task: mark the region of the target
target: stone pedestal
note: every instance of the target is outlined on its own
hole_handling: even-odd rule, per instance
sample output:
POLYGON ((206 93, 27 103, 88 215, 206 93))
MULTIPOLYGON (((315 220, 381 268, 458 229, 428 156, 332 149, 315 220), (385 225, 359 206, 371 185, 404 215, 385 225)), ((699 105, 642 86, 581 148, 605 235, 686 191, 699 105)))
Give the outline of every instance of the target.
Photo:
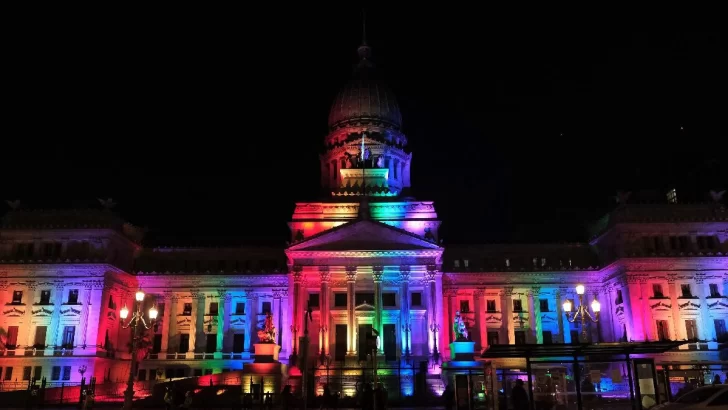
POLYGON ((485 369, 484 363, 475 360, 475 342, 469 341, 458 341, 450 343, 450 360, 442 364, 442 371, 441 376, 443 383, 455 385, 455 380, 457 375, 463 375, 482 374, 485 369))
POLYGON ((279 362, 279 355, 281 347, 274 343, 259 343, 254 345, 254 362, 243 364, 243 375, 242 386, 243 392, 261 395, 269 392, 274 394, 279 393, 282 389, 286 372, 286 366, 279 362))

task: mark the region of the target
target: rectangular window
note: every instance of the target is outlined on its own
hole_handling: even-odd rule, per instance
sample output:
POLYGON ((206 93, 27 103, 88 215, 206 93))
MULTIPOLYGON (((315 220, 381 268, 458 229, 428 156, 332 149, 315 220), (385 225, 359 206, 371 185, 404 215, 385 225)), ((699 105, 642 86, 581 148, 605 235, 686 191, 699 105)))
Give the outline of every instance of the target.
POLYGON ((40 300, 40 305, 51 305, 50 301, 51 291, 49 290, 43 290, 41 291, 40 300))
POLYGON ((23 371, 22 381, 28 381, 31 379, 32 367, 30 366, 24 366, 23 371))
POLYGON ((189 350, 189 334, 180 334, 180 342, 179 346, 178 353, 187 353, 189 350))
POLYGON ((236 304, 235 313, 237 315, 244 315, 245 313, 245 303, 241 302, 237 302, 236 304))
POLYGON ((539 302, 541 312, 549 312, 549 307, 548 300, 546 299, 540 299, 539 302))
POLYGON ((455 268, 459 268, 460 266, 460 261, 457 259, 456 258, 453 262, 454 269, 455 268))
POLYGON ((335 293, 334 298, 334 306, 337 307, 346 307, 347 305, 347 294, 345 293, 335 293))
POLYGON ((68 302, 66 303, 74 305, 78 303, 78 297, 79 293, 78 289, 71 289, 70 291, 69 289, 68 302))
POLYGON ((469 268, 469 260, 464 258, 463 263, 464 268, 469 268))
POLYGON ((217 334, 211 333, 206 335, 206 343, 205 352, 208 353, 215 353, 217 345, 217 334))
MULTIPOLYGON (((108 308, 111 309, 116 309, 116 305, 114 300, 113 295, 109 295, 109 299, 108 308)), ((159 316, 162 316, 163 318, 163 314, 159 316)))
POLYGON ((41 349, 45 348, 45 344, 47 331, 47 327, 45 326, 36 326, 35 331, 34 343, 33 347, 37 349, 41 349))
POLYGON ((486 303, 487 308, 487 312, 492 313, 493 313, 497 312, 496 307, 496 301, 494 300, 487 300, 486 303))
POLYGON ((724 319, 714 319, 714 325, 715 329, 716 337, 719 342, 724 342, 728 341, 728 340, 725 339, 728 338, 728 333, 726 330, 726 324, 724 319))
POLYGON ((419 292, 412 292, 411 295, 411 306, 418 306, 416 307, 422 306, 422 294, 419 292))
POLYGON ((685 323, 686 337, 688 341, 692 341, 698 339, 696 320, 685 320, 684 323, 685 323))
POLYGON ((469 308, 469 301, 467 300, 461 300, 460 303, 460 311, 464 313, 468 313, 470 311, 469 308))
POLYGON ((616 296, 615 304, 622 304, 623 302, 622 290, 620 289, 619 288, 616 292, 616 296))
POLYGON ((163 334, 155 334, 154 337, 152 348, 152 352, 150 353, 157 354, 161 352, 162 338, 163 334))
POLYGON ((309 294, 309 306, 313 308, 318 308, 320 305, 320 295, 317 293, 313 293, 309 294))
POLYGON ((42 375, 42 366, 35 366, 34 369, 33 374, 33 378, 38 380, 41 379, 42 375))
POLYGON ((668 322, 665 320, 657 320, 656 323, 658 340, 661 341, 666 341, 670 340, 668 322))
POLYGON ((543 343, 544 345, 548 345, 553 344, 553 340, 552 333, 551 331, 542 331, 542 337, 543 343))
POLYGON ((394 293, 383 293, 382 296, 382 302, 384 307, 396 307, 396 294, 394 293))
POLYGON ((211 316, 217 316, 218 314, 218 303, 216 302, 211 302, 210 305, 209 310, 210 308, 210 312, 209 312, 211 316))
POLYGON ((516 312, 521 312, 523 311, 522 306, 522 301, 519 299, 514 299, 513 302, 513 311, 516 312))
POLYGON ((147 371, 146 369, 138 369, 138 373, 137 378, 138 381, 146 381, 147 371))
POLYGON ((233 336, 233 353, 242 353, 244 350, 244 343, 245 337, 244 333, 235 333, 233 336))
POLYGON ((683 298, 690 298, 694 297, 692 295, 690 284, 680 284, 682 296, 681 294, 682 299, 683 298))
POLYGON ((61 367, 59 366, 53 366, 52 369, 51 381, 56 381, 60 380, 61 371, 61 367))
POLYGON ((716 298, 721 297, 718 286, 718 284, 709 284, 710 293, 710 297, 712 298, 716 298))
POLYGON ((499 332, 497 331, 489 331, 487 332, 488 344, 491 345, 498 345, 499 343, 499 332))
POLYGON ((19 328, 18 326, 8 326, 7 331, 7 336, 5 344, 8 349, 15 349, 17 345, 17 340, 18 336, 19 328))
POLYGON ((271 304, 272 303, 268 301, 266 302, 262 302, 262 314, 267 314, 272 312, 271 304))
POLYGON ((355 296, 355 305, 359 306, 365 303, 370 305, 374 305, 374 294, 372 293, 356 293, 355 296))
POLYGON ((75 330, 75 326, 65 326, 64 328, 62 342, 62 347, 68 349, 72 349, 74 346, 75 330))
POLYGON ((14 290, 16 291, 13 291, 12 302, 12 304, 21 304, 22 302, 23 291, 18 290, 14 290))
POLYGON ((66 381, 71 379, 71 366, 63 366, 63 371, 62 380, 66 381))
POLYGON ((526 344, 526 332, 524 331, 516 331, 514 332, 515 336, 515 344, 517 345, 521 345, 526 344))
POLYGON ((676 236, 670 236, 669 238, 670 246, 672 250, 676 250, 679 248, 679 244, 678 239, 676 236))
POLYGON ((11 367, 7 367, 5 371, 4 381, 11 381, 12 379, 12 374, 13 368, 11 367))
POLYGON ((192 303, 184 303, 183 308, 183 316, 191 316, 192 310, 192 303))
POLYGON ((663 289, 661 284, 654 284, 652 285, 653 293, 653 297, 656 298, 664 298, 663 289))

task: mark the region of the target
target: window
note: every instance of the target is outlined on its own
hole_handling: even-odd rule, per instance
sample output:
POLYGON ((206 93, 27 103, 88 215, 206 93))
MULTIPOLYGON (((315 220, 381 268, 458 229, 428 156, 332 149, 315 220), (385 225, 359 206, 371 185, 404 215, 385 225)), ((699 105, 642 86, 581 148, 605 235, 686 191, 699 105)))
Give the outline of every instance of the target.
POLYGON ((272 303, 268 301, 264 301, 266 302, 262 302, 262 313, 267 315, 267 314, 272 312, 272 306, 271 308, 272 303))
POLYGON ((539 266, 544 267, 546 264, 546 258, 541 258, 541 265, 539 266))
POLYGON ((655 236, 654 238, 653 236, 654 245, 654 249, 658 252, 664 252, 664 250, 663 241, 661 237, 655 236))
POLYGON ((661 284, 654 284, 652 285, 653 293, 653 297, 656 298, 664 298, 663 289, 661 284))
POLYGON ((681 294, 682 299, 683 298, 692 298, 693 296, 691 291, 690 284, 680 284, 682 296, 681 294))
POLYGON ((672 189, 668 191, 666 195, 668 203, 675 204, 677 203, 677 196, 676 189, 672 189))
POLYGON ((366 303, 370 305, 374 305, 374 294, 372 293, 356 293, 355 298, 355 303, 357 306, 366 303))
POLYGON ((189 350, 189 334, 180 334, 180 342, 178 350, 178 353, 187 353, 189 350))
POLYGON ((720 293, 718 289, 718 284, 709 284, 710 292, 710 297, 712 298, 716 298, 721 297, 720 293))
POLYGON ((114 301, 113 295, 109 295, 109 299, 108 308, 111 309, 116 309, 116 305, 114 301))
POLYGON ((16 291, 13 291, 12 302, 12 304, 21 304, 22 302, 23 291, 18 290, 14 290, 16 291))
POLYGON ((459 268, 460 266, 460 261, 457 259, 456 258, 453 262, 454 269, 455 268, 459 268))
POLYGON ((35 366, 34 369, 33 374, 33 378, 37 379, 37 380, 41 379, 42 373, 42 366, 35 366))
POLYGON ((679 244, 680 251, 681 250, 687 250, 689 247, 689 238, 686 236, 681 236, 678 238, 679 244))
POLYGON ((384 307, 396 307, 396 294, 394 293, 383 293, 382 296, 382 303, 384 307))
POLYGON ((335 293, 334 296, 334 306, 337 307, 346 307, 347 305, 347 294, 345 293, 335 293))
POLYGON ((572 259, 570 259, 572 258, 568 259, 568 263, 569 267, 572 267, 572 259))
POLYGON ((183 316, 191 316, 192 310, 192 303, 184 303, 183 308, 183 316))
POLYGON ((532 263, 534 268, 537 267, 537 258, 535 257, 533 258, 532 259, 532 263))
POLYGON ((719 342, 724 342, 727 340, 724 340, 728 337, 728 333, 726 330, 726 324, 724 319, 714 319, 714 325, 715 329, 716 337, 719 342))
POLYGON ((152 348, 151 353, 153 354, 157 354, 161 352, 162 338, 163 334, 155 334, 154 337, 152 344, 152 348))
POLYGON ((678 238, 675 236, 670 236, 669 239, 670 244, 670 248, 673 250, 675 250, 679 249, 679 245, 678 238))
POLYGON ((487 334, 488 345, 498 345, 499 343, 499 332, 497 331, 488 331, 487 334))
POLYGON ((657 320, 656 323, 658 340, 661 341, 666 341, 670 340, 668 322, 665 320, 657 320))
POLYGON ((60 380, 61 371, 61 367, 59 366, 54 366, 53 365, 52 370, 51 380, 55 381, 60 380))
POLYGON ((464 268, 469 268, 469 259, 465 259, 464 258, 463 263, 464 268))
POLYGON ((493 313, 497 311, 496 308, 496 301, 494 300, 487 300, 486 302, 487 312, 493 313))
POLYGON ((28 381, 31 379, 32 367, 30 366, 25 366, 23 369, 23 381, 28 381))
POLYGON ((71 379, 71 366, 63 366, 63 371, 62 380, 66 381, 71 379))
POLYGON ((18 326, 8 326, 7 331, 7 336, 5 344, 8 349, 15 349, 17 345, 17 341, 19 328, 18 326))
POLYGON ((546 299, 540 299, 539 302, 541 312, 549 312, 549 307, 548 300, 546 299))
POLYGON ((461 300, 460 303, 460 311, 464 313, 468 313, 470 311, 469 308, 469 301, 467 300, 461 300))
POLYGON ((412 292, 411 295, 411 306, 422 306, 422 293, 418 292, 412 292))
POLYGON ((317 293, 311 293, 313 294, 309 294, 309 306, 313 308, 321 306, 320 305, 320 295, 317 293))
POLYGON ((138 369, 138 373, 137 378, 138 381, 146 381, 147 371, 146 369, 138 369))
POLYGON ((217 316, 218 314, 218 303, 216 302, 211 302, 209 308, 209 312, 211 316, 217 316))
POLYGON ((79 292, 78 289, 71 289, 70 291, 69 289, 68 302, 66 303, 71 304, 78 304, 78 296, 79 292))
POLYGON ((544 345, 548 345, 553 344, 553 340, 552 333, 551 331, 542 331, 542 337, 543 343, 544 345))
POLYGON ((64 328, 62 342, 62 347, 68 349, 72 349, 74 345, 75 331, 75 326, 65 326, 64 328))
POLYGON ((518 330, 514 332, 515 338, 515 344, 517 345, 521 345, 526 344, 526 333, 527 332, 518 330))
POLYGON ((513 311, 516 312, 522 312, 522 301, 519 299, 514 299, 513 302, 513 311))
POLYGON ((233 336, 233 344, 232 348, 233 353, 242 353, 244 350, 244 345, 245 337, 244 333, 235 333, 233 336))
POLYGON ((208 353, 215 353, 217 345, 217 334, 213 333, 209 333, 206 335, 206 339, 205 352, 208 353))
POLYGON ((12 374, 13 368, 11 367, 7 367, 5 373, 4 380, 9 381, 13 380, 12 379, 12 374))
POLYGON ((34 343, 33 347, 39 349, 41 349, 45 347, 46 336, 47 332, 47 327, 45 326, 36 326, 35 332, 34 343))
POLYGON ((51 291, 49 290, 43 290, 41 291, 40 300, 40 305, 50 305, 50 299, 51 291))
POLYGON ((241 302, 237 302, 236 305, 235 310, 235 314, 238 315, 244 315, 245 313, 245 303, 241 302))
POLYGON ((615 304, 622 304, 623 302, 622 290, 620 289, 619 288, 616 292, 616 297, 615 304))
POLYGON ((510 264, 510 260, 509 258, 505 258, 505 265, 508 269, 511 265, 510 264))
POLYGON ((686 335, 687 340, 691 341, 696 340, 698 339, 698 335, 697 331, 696 320, 686 320, 684 321, 685 325, 686 335))

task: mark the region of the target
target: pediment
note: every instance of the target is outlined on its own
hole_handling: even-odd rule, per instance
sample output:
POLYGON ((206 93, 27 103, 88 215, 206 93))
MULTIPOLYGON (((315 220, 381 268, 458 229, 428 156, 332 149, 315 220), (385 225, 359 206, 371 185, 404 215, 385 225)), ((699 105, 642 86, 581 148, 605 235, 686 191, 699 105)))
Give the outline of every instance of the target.
POLYGON ((350 222, 308 238, 289 247, 288 251, 384 251, 443 250, 438 245, 409 232, 380 222, 368 220, 360 220, 350 222))

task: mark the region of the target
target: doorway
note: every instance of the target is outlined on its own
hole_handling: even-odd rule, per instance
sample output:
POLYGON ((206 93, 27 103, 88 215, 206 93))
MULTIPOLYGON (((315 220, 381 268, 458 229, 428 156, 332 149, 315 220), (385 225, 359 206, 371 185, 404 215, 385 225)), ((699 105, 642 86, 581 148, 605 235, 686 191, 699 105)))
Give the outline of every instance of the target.
POLYGON ((368 345, 368 336, 371 337, 372 331, 372 324, 362 324, 358 326, 358 355, 359 361, 367 361, 367 356, 371 354, 371 350, 368 345))
POLYGON ((339 361, 344 361, 347 349, 347 324, 337 324, 335 327, 335 347, 334 360, 339 361))
POLYGON ((384 344, 383 348, 384 350, 385 360, 389 362, 392 361, 396 361, 397 348, 396 345, 397 340, 396 335, 396 328, 394 324, 383 324, 384 344))

